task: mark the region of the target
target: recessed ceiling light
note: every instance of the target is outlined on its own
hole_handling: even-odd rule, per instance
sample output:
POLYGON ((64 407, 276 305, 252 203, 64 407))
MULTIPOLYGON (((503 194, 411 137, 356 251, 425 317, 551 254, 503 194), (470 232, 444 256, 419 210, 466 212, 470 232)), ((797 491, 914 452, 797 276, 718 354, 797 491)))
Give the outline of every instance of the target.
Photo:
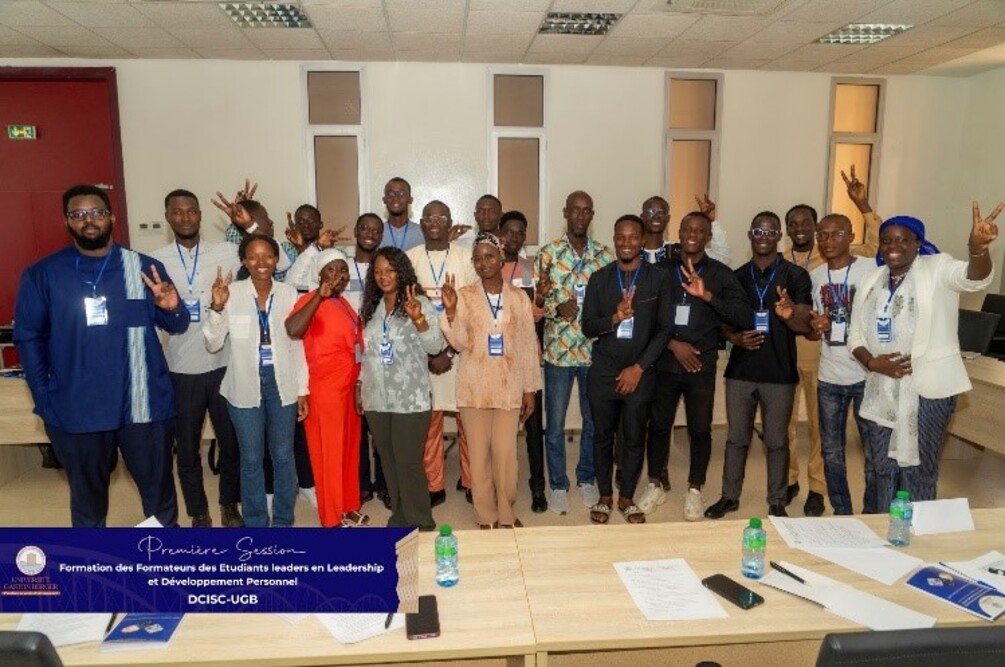
POLYGON ((594 35, 605 35, 621 17, 621 14, 607 13, 548 13, 539 28, 540 34, 594 35))
POLYGON ((915 26, 907 24, 878 24, 852 23, 818 39, 818 43, 829 44, 871 44, 879 42, 901 33, 915 26))
POLYGON ((312 27, 310 19, 298 5, 291 3, 257 2, 222 2, 218 4, 240 28, 308 28, 312 27))

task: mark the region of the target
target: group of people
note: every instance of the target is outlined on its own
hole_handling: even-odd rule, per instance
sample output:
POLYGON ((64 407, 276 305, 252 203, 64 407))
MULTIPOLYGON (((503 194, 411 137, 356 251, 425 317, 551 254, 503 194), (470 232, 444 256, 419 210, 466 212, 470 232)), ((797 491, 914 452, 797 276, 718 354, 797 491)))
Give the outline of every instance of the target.
POLYGON ((411 221, 411 185, 397 176, 383 188, 387 219, 365 213, 355 222, 351 245, 338 248, 343 230, 326 229, 320 211, 306 203, 288 216, 285 241, 274 239, 274 224, 250 182, 230 200, 218 193, 214 202, 232 221, 224 243, 202 238, 200 200, 188 190, 174 190, 165 197, 165 216, 175 238, 148 257, 113 243, 114 214, 104 190, 78 185, 63 195, 70 246, 26 268, 17 294, 15 339, 38 413, 69 480, 73 526, 105 525, 109 479, 120 454, 138 486, 145 514, 168 526, 179 524, 173 472, 175 454, 185 507, 195 527, 212 526, 203 479, 202 428, 209 414, 219 451, 219 505, 223 526, 293 526, 298 487, 326 527, 370 525, 362 506, 376 495, 390 511, 389 525, 434 529, 433 507, 445 501, 444 416, 454 415, 460 463, 458 482, 481 529, 522 526, 515 509, 518 481, 517 433, 525 425, 532 512, 569 513, 565 420, 575 381, 582 419, 575 487, 594 524, 607 524, 615 509, 627 523, 640 523, 667 499, 670 432, 683 397, 690 452, 684 519, 720 518, 738 509, 757 408, 767 452, 767 512, 781 517, 799 492, 795 429, 798 392, 806 398, 810 438, 806 516, 820 516, 827 496, 835 514, 853 513, 845 463, 847 414, 851 408, 866 452, 863 512, 883 511, 900 488, 919 500, 935 498, 939 449, 958 394, 970 388, 955 335, 959 292, 985 289, 993 277, 988 247, 998 235, 994 222, 1005 203, 983 219, 975 202, 967 262, 938 252, 915 217, 877 218, 852 167, 847 194, 863 214, 864 242, 857 244, 850 219, 799 204, 784 216, 791 248, 779 253, 783 221, 770 210, 754 215, 748 231, 752 259, 733 270, 726 236, 706 195, 679 223, 679 243, 666 241, 670 204, 657 195, 614 222, 613 249, 590 237, 594 200, 584 191, 570 193, 564 206, 565 234, 526 257, 527 217, 486 194, 475 204, 475 226, 454 225, 450 208, 440 200, 425 204, 418 222, 411 221), (727 432, 720 500, 706 506, 702 491, 709 466, 718 356, 725 343, 730 350, 725 372, 727 432))

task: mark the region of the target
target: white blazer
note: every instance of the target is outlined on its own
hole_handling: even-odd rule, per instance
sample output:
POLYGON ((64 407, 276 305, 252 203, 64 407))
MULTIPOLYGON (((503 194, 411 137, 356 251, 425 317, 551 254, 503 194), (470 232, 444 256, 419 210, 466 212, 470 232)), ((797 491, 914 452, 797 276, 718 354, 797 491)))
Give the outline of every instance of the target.
MULTIPOLYGON (((944 252, 933 255, 918 255, 910 270, 914 280, 918 311, 918 318, 911 350, 912 373, 915 387, 921 397, 932 399, 945 398, 969 391, 972 387, 960 353, 958 334, 959 292, 978 292, 988 287, 993 280, 994 270, 984 279, 975 281, 966 278, 968 262, 957 260, 944 252)), ((848 340, 849 350, 867 346, 865 340, 865 327, 876 325, 872 314, 865 314, 863 302, 870 289, 880 280, 889 276, 885 265, 867 277, 855 294, 848 340)))
MULTIPOLYGON (((209 308, 207 320, 203 327, 207 348, 211 353, 222 348, 229 334, 231 357, 220 390, 221 395, 237 408, 256 408, 261 406, 261 390, 259 372, 260 329, 255 291, 251 279, 231 283, 229 298, 223 311, 217 312, 209 308)), ((285 330, 285 320, 292 311, 299 295, 293 287, 273 280, 271 293, 273 297, 269 321, 275 377, 283 406, 296 403, 298 396, 308 395, 308 370, 302 341, 290 339, 285 330)))

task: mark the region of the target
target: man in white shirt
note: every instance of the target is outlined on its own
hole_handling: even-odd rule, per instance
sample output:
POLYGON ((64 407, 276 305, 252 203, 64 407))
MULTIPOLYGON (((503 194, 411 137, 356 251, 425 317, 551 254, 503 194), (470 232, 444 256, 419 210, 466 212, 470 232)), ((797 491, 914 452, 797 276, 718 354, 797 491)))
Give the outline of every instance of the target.
POLYGON ((315 259, 322 250, 332 247, 336 241, 338 232, 323 229, 324 224, 319 209, 309 204, 301 204, 292 216, 288 213, 288 227, 286 231, 286 238, 293 245, 297 252, 297 258, 285 275, 283 281, 304 293, 317 286, 319 269, 315 267, 315 259))
POLYGON ((178 475, 187 511, 194 527, 211 527, 212 523, 204 488, 201 454, 202 429, 207 410, 213 425, 219 453, 221 524, 226 527, 240 527, 244 525, 238 506, 240 499, 240 461, 237 441, 220 388, 229 358, 229 347, 212 354, 206 351, 202 330, 205 313, 211 301, 211 289, 219 267, 225 275, 239 269, 236 248, 233 244, 208 242, 200 238, 201 212, 197 196, 186 190, 174 190, 165 197, 165 218, 173 233, 173 242, 150 254, 163 263, 190 316, 190 324, 186 333, 169 336, 166 353, 178 413, 176 436, 178 475))

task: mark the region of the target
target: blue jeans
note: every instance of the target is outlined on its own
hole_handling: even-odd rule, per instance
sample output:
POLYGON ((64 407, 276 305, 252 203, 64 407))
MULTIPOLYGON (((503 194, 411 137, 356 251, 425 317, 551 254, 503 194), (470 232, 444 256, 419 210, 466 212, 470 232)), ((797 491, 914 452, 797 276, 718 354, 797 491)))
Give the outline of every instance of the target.
POLYGON ((565 420, 571 395, 573 380, 577 382, 582 423, 579 460, 576 469, 577 484, 592 484, 595 480, 594 459, 593 424, 587 392, 587 378, 589 367, 560 367, 545 362, 544 369, 546 427, 545 440, 549 485, 552 490, 569 490, 569 480, 566 473, 565 420))
POLYGON ((872 431, 877 427, 874 423, 859 416, 865 385, 864 381, 849 385, 840 385, 819 381, 817 387, 819 423, 827 491, 835 515, 849 515, 854 512, 847 478, 846 457, 846 437, 848 406, 853 405, 853 413, 864 448, 865 491, 863 499, 863 513, 871 514, 879 512, 875 474, 868 443, 873 436, 872 431))
POLYGON ((246 527, 265 527, 269 526, 263 462, 266 440, 274 470, 274 496, 272 525, 278 527, 291 527, 294 521, 294 509, 297 491, 297 476, 294 462, 293 447, 294 433, 297 415, 297 404, 282 405, 273 367, 261 367, 260 372, 261 402, 258 408, 240 408, 228 403, 229 413, 238 438, 241 468, 241 501, 246 527))

